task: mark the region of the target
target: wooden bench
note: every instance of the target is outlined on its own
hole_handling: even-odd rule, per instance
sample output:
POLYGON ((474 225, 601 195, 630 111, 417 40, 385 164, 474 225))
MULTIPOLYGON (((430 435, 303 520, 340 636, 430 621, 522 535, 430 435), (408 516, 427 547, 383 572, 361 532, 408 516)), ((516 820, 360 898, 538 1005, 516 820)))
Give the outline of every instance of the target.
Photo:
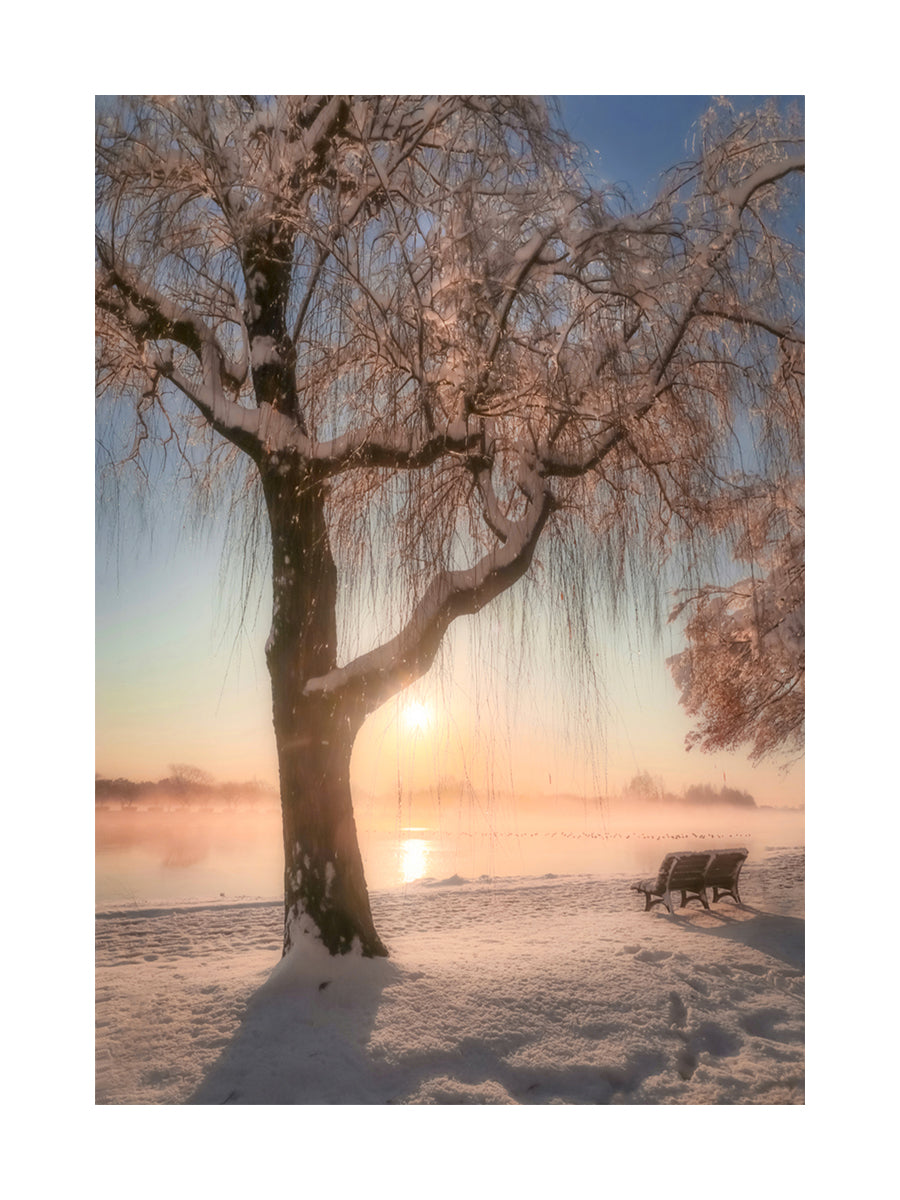
POLYGON ((738 888, 739 874, 749 852, 744 847, 702 852, 681 852, 668 854, 663 860, 656 877, 635 883, 632 888, 645 896, 645 912, 657 904, 665 904, 669 912, 673 913, 672 894, 678 891, 681 895, 681 908, 694 899, 701 901, 704 908, 709 909, 707 887, 712 889, 714 902, 729 894, 738 904, 742 904, 738 888))

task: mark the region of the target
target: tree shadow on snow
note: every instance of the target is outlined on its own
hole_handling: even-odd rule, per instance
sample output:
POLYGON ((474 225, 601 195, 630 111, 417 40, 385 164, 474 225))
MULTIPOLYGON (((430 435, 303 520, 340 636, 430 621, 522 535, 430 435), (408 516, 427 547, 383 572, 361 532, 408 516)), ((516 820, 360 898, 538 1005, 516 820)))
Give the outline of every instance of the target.
POLYGON ((384 1101, 367 1049, 385 987, 399 981, 404 971, 386 959, 363 959, 358 956, 330 957, 319 947, 297 947, 277 967, 250 1000, 240 1028, 187 1103, 205 1105, 240 1104, 279 1104, 380 1103, 384 1101))

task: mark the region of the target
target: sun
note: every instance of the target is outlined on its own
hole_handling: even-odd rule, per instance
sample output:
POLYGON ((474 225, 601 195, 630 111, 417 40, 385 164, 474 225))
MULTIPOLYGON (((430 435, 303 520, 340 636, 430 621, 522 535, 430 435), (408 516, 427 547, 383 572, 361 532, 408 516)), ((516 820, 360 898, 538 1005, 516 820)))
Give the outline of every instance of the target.
POLYGON ((405 706, 402 714, 403 722, 407 730, 414 732, 425 732, 431 723, 431 716, 428 707, 419 701, 410 701, 405 706))

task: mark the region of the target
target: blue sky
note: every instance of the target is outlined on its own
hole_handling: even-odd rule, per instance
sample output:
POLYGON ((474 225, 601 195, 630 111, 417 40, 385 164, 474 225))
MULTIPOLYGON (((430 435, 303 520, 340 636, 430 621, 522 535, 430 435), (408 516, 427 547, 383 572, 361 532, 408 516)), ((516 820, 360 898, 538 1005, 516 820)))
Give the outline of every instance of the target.
POLYGON ((646 190, 652 193, 660 173, 686 156, 685 147, 692 126, 710 104, 709 96, 559 96, 566 125, 573 137, 598 151, 598 174, 608 182, 623 182, 628 184, 636 196, 646 190))
MULTIPOLYGON (((146 528, 127 515, 117 548, 100 536, 96 560, 96 771, 105 774, 158 779, 174 762, 192 762, 220 778, 276 778, 269 691, 263 653, 270 609, 266 589, 256 619, 239 628, 237 586, 221 582, 218 537, 196 534, 183 513, 163 496, 155 496, 146 528)), ((703 756, 683 752, 683 738, 691 724, 679 707, 663 659, 676 648, 669 630, 660 646, 619 638, 605 649, 605 708, 599 753, 601 779, 613 788, 642 770, 661 777, 675 790, 695 781, 746 788, 762 803, 801 803, 802 765, 785 774, 774 763, 752 768, 743 754, 703 756)), ((598 152, 597 177, 652 193, 659 172, 684 158, 691 127, 710 102, 705 96, 562 96, 562 112, 572 134, 598 152)), ((553 720, 539 703, 526 700, 520 705, 521 728, 510 735, 509 753, 527 765, 528 777, 564 791, 591 784, 572 767, 571 752, 554 733, 553 720)), ((384 759, 386 776, 394 767, 399 743, 397 711, 389 705, 372 717, 360 735, 359 763, 384 759)), ((463 728, 458 711, 451 722, 475 759, 486 754, 484 732, 463 728)), ((420 690, 436 705, 439 690, 427 679, 420 690)), ((456 658, 467 659, 465 634, 453 644, 456 658)), ((472 689, 464 665, 459 685, 463 692, 472 689)), ((367 782, 378 776, 369 764, 367 782)), ((419 763, 423 781, 429 764, 419 763)))

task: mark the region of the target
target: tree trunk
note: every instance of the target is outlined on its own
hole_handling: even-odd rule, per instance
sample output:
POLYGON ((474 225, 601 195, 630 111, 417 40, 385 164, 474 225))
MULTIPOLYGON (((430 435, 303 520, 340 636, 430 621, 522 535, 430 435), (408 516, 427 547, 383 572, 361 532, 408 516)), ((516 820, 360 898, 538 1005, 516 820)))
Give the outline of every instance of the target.
POLYGON ((344 954, 357 944, 365 956, 387 955, 372 919, 351 800, 349 770, 353 742, 364 717, 361 708, 336 695, 303 696, 305 681, 325 674, 336 665, 337 644, 336 621, 337 578, 325 521, 325 487, 284 456, 270 455, 260 469, 272 532, 273 620, 266 651, 273 691, 273 717, 280 776, 284 840, 285 954, 304 934, 320 938, 331 954, 344 954))
POLYGON ((318 936, 333 955, 353 950, 356 939, 364 956, 387 955, 387 951, 376 933, 371 913, 351 799, 349 768, 355 730, 348 719, 319 702, 315 705, 300 704, 290 737, 276 731, 280 772, 285 860, 284 886, 285 892, 284 953, 304 935, 318 936))

